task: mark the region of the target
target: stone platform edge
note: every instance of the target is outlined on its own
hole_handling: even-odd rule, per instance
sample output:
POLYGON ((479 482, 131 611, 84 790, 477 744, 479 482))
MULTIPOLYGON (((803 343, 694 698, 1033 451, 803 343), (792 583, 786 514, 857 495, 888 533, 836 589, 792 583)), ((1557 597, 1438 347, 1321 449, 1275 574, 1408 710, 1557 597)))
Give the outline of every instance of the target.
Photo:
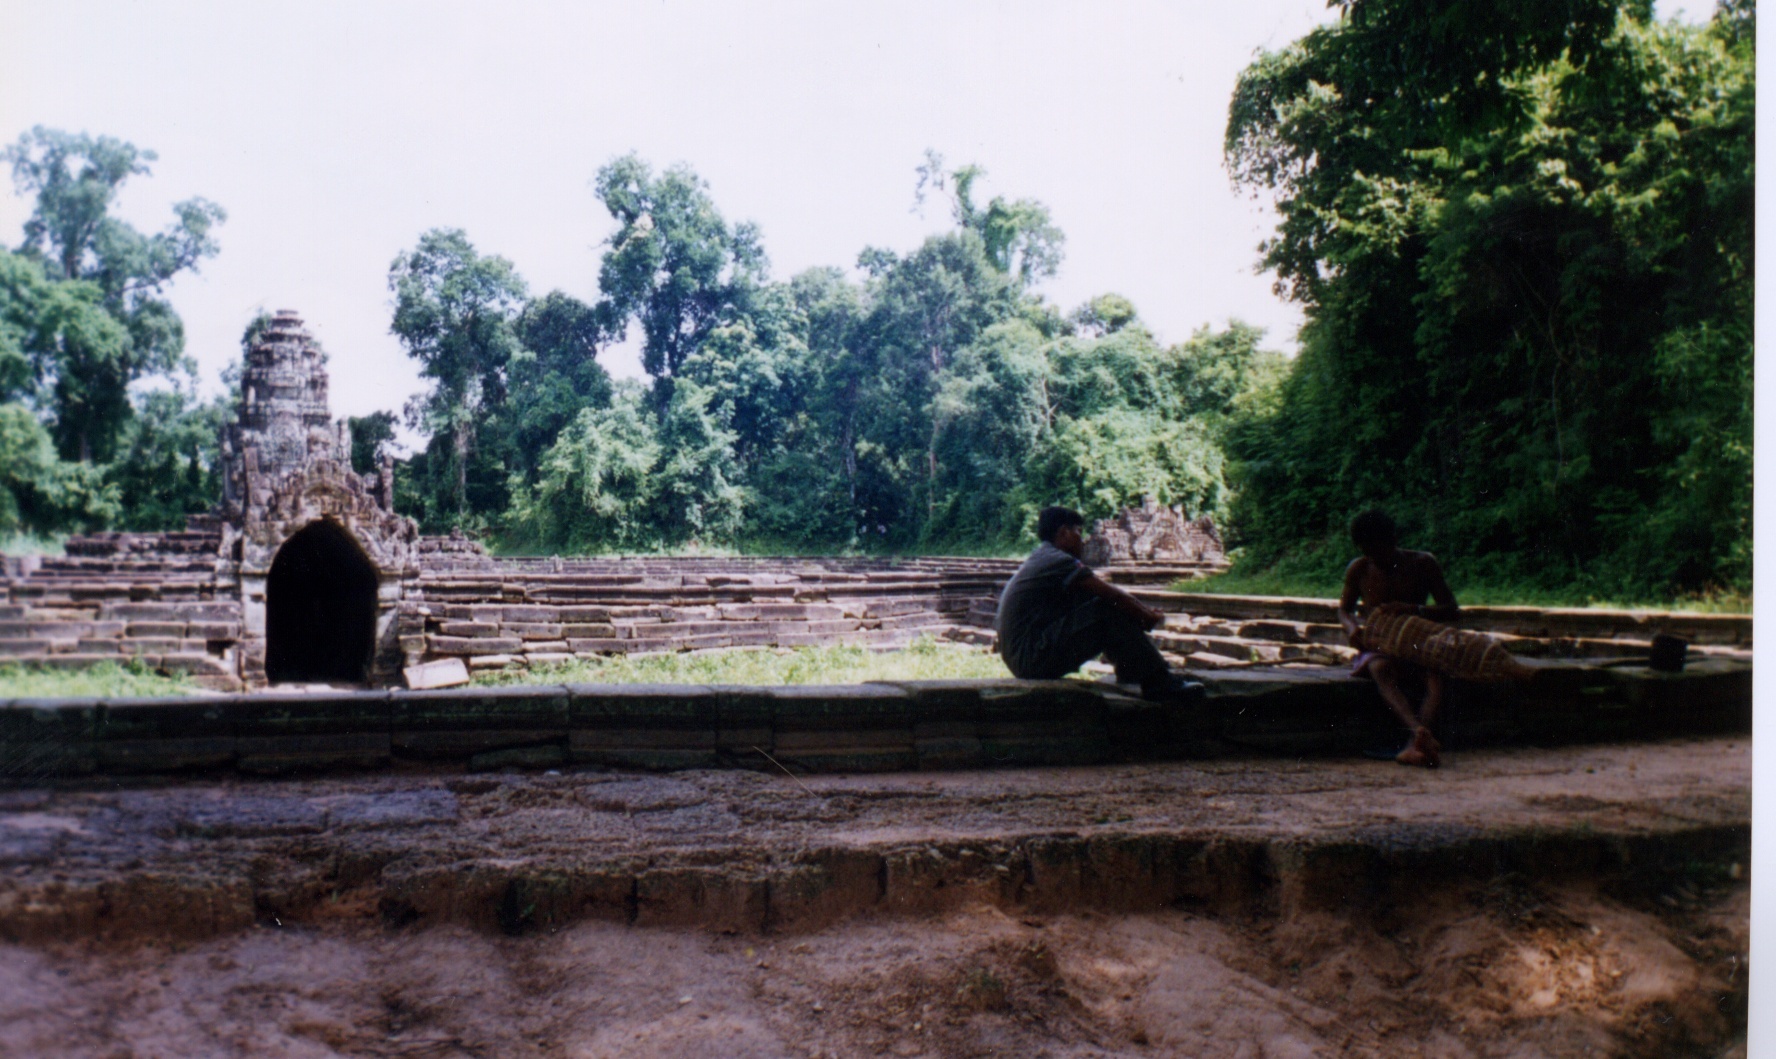
MULTIPOLYGON (((1208 702, 1189 710, 1156 706, 1112 684, 1079 681, 965 680, 888 682, 838 686, 538 685, 446 689, 251 693, 147 699, 0 699, 0 784, 25 785, 64 778, 198 771, 274 775, 307 770, 374 770, 401 760, 446 763, 477 769, 587 765, 648 769, 747 768, 812 773, 1082 765, 1131 760, 1178 760, 1243 754, 1300 756, 1355 753, 1399 737, 1371 682, 1349 678, 1342 670, 1273 668, 1205 674, 1208 702)), ((1704 658, 1677 675, 1636 666, 1545 665, 1524 685, 1456 685, 1449 696, 1443 740, 1450 750, 1486 745, 1549 745, 1750 732, 1752 667, 1744 662, 1704 658)))

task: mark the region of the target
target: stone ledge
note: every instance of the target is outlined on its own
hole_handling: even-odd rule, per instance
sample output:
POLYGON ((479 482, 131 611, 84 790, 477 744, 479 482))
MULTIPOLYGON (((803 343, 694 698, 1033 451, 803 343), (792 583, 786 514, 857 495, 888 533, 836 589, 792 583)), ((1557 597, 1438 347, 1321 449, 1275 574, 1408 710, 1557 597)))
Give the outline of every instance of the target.
MULTIPOLYGON (((1148 704, 1116 685, 1078 681, 910 681, 841 686, 549 685, 438 690, 284 692, 149 699, 0 701, 0 780, 28 783, 52 775, 147 773, 196 769, 362 768, 403 757, 484 766, 571 761, 659 769, 710 767, 772 768, 769 756, 803 772, 864 771, 1203 758, 1237 754, 1350 754, 1399 737, 1372 684, 1336 669, 1254 668, 1204 675, 1209 700, 1197 709, 1180 710, 1148 704)), ((1456 685, 1448 698, 1445 746, 1581 744, 1751 730, 1751 666, 1730 660, 1702 658, 1680 674, 1655 673, 1642 666, 1540 665, 1533 681, 1521 686, 1456 685)))

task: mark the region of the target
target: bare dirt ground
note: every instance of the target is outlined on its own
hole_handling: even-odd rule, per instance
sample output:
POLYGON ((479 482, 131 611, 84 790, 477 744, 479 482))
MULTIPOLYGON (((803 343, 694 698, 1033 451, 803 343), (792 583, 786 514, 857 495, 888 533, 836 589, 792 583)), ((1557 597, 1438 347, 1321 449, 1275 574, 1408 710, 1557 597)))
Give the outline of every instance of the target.
POLYGON ((1750 823, 1747 739, 1461 754, 1436 774, 1365 762, 1236 761, 1076 769, 791 779, 762 773, 392 774, 262 782, 195 780, 135 787, 0 791, 0 1013, 0 1056, 1210 1056, 1743 1056, 1749 882, 1727 835, 1750 823), (1087 890, 1055 885, 1042 850, 1126 847, 1156 840, 1246 844, 1263 855, 1220 873, 1217 887, 1157 898, 1083 859, 1087 890), (833 849, 872 858, 880 877, 861 889, 834 881, 822 916, 791 922, 770 916, 776 869, 833 849), (549 872, 629 879, 628 904, 586 899, 555 920, 510 907, 516 880, 549 872), (718 879, 763 880, 764 910, 706 898, 718 879), (921 890, 906 872, 916 855, 955 865, 948 890, 921 890), (650 912, 648 878, 680 879, 650 912))

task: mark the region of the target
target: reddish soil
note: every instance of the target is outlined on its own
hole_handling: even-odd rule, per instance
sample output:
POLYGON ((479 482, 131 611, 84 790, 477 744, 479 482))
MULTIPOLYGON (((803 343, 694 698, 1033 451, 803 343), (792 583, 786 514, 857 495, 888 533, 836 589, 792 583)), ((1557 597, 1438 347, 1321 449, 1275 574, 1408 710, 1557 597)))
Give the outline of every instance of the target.
POLYGON ((1377 763, 1244 761, 974 773, 792 779, 761 773, 404 774, 260 782, 195 780, 120 788, 0 792, 0 987, 0 1055, 39 1056, 1229 1056, 1743 1056, 1749 889, 1738 833, 1750 823, 1747 739, 1458 754, 1437 774, 1377 763), (799 918, 771 912, 811 864, 828 875, 799 918), (1163 843, 1205 843, 1173 877, 1128 856, 1187 848, 1163 843), (537 880, 552 872, 581 888, 542 915, 537 880), (852 862, 877 865, 863 886, 837 869, 852 862), (631 887, 602 904, 598 888, 616 878, 631 887))

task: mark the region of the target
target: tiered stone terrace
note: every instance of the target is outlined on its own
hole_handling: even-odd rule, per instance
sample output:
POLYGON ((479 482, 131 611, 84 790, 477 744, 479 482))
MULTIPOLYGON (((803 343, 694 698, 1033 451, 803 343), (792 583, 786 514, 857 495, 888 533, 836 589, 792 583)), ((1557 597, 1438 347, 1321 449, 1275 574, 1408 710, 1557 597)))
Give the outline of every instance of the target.
MULTIPOLYGON (((397 583, 395 634, 404 665, 458 656, 474 669, 532 666, 603 654, 846 643, 892 649, 921 636, 991 646, 995 601, 1016 560, 961 558, 912 559, 687 557, 495 559, 460 539, 428 538, 418 542, 416 572, 397 583)), ((193 531, 170 534, 105 534, 72 539, 66 556, 9 561, 0 608, 0 659, 40 665, 75 668, 136 657, 153 669, 191 673, 204 685, 230 691, 253 682, 243 666, 243 604, 237 565, 223 554, 223 533, 196 519, 193 531)), ((1110 566, 1102 573, 1168 614, 1154 639, 1175 664, 1201 670, 1283 665, 1336 667, 1352 657, 1331 600, 1178 593, 1159 588, 1184 572, 1171 563, 1110 566)), ((1698 654, 1750 661, 1751 623, 1747 616, 1520 607, 1469 607, 1463 624, 1490 632, 1525 656, 1600 661, 1645 657, 1656 632, 1682 636, 1698 654)))
MULTIPOLYGON (((493 558, 464 537, 420 538, 414 522, 392 511, 392 467, 362 476, 349 467, 350 435, 328 412, 325 355, 294 311, 271 318, 245 356, 239 417, 223 435, 225 489, 221 506, 175 534, 103 533, 69 540, 64 557, 6 559, 0 594, 0 660, 63 668, 134 659, 155 670, 189 673, 210 689, 234 691, 275 682, 392 685, 404 666, 457 657, 474 669, 536 666, 604 654, 848 643, 889 649, 925 636, 990 646, 997 597, 1017 561, 979 558, 493 558)), ((1163 587, 1221 568, 1225 558, 1212 524, 1152 502, 1100 523, 1093 558, 1107 580, 1133 588, 1169 616, 1154 638, 1175 663, 1200 671, 1278 665, 1316 668, 1329 680, 1352 655, 1330 601, 1177 594, 1163 587)), ((1471 608, 1465 624, 1493 632, 1521 654, 1601 663, 1644 657, 1656 632, 1680 635, 1703 653, 1748 662, 1752 631, 1749 617, 1523 608, 1471 608)))
POLYGON ((781 647, 845 643, 884 648, 904 646, 917 636, 955 637, 983 606, 989 610, 1016 563, 1004 560, 944 559, 901 560, 726 558, 432 560, 422 547, 422 569, 401 603, 402 648, 409 658, 463 657, 472 668, 545 664, 587 655, 742 647, 781 647))

